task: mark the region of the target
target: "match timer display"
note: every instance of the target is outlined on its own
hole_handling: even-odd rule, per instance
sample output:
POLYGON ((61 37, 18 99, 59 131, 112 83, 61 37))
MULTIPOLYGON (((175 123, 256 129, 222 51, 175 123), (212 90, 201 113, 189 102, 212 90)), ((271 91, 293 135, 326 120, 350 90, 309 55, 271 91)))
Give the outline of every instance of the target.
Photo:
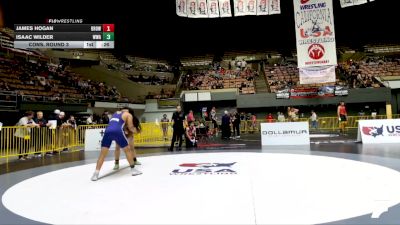
POLYGON ((23 49, 36 48, 59 48, 82 49, 80 48, 89 49, 114 49, 114 31, 115 29, 114 24, 21 24, 19 25, 15 25, 15 34, 14 47, 23 49))

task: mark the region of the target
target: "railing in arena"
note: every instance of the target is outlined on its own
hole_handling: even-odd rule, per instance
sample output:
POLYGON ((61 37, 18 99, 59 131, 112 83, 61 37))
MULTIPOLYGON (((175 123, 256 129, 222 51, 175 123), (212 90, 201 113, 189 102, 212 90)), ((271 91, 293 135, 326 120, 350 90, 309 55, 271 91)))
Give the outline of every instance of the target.
MULTIPOLYGON (((99 129, 106 128, 107 125, 81 125, 75 129, 70 127, 53 129, 45 128, 32 128, 13 126, 2 127, 0 131, 0 158, 6 158, 7 160, 11 157, 15 157, 36 154, 44 154, 50 152, 55 153, 59 153, 64 150, 73 151, 77 151, 82 150, 85 144, 85 132, 89 129, 99 129)), ((135 146, 142 147, 154 147, 167 146, 170 142, 172 134, 172 123, 163 123, 155 122, 153 123, 141 123, 142 131, 134 136, 135 146), (163 129, 167 129, 167 135, 164 137, 163 129)), ((318 130, 327 131, 334 131, 339 130, 339 124, 336 117, 322 117, 318 119, 318 130)), ((241 121, 240 129, 242 133, 256 133, 260 131, 260 124, 268 121, 264 120, 257 120, 256 123, 249 121, 241 121)), ((378 119, 386 119, 386 115, 381 115, 374 118, 370 116, 348 116, 347 129, 357 129, 359 120, 378 119)), ((212 127, 211 122, 206 122, 204 127, 212 127)), ((309 118, 301 118, 297 121, 309 121, 309 118)), ((393 115, 392 118, 400 118, 400 115, 393 115)), ((274 119, 268 122, 276 122, 274 119)))

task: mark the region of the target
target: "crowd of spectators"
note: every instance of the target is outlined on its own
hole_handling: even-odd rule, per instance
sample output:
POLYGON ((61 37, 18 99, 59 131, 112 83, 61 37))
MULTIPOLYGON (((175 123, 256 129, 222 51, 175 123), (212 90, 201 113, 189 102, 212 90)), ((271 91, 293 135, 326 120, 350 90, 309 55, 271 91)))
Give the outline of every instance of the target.
POLYGON ((129 75, 128 78, 132 81, 142 84, 149 85, 164 85, 170 83, 169 77, 161 76, 160 77, 155 75, 151 76, 137 75, 129 75))
MULTIPOLYGON (((380 82, 375 78, 385 76, 400 76, 400 60, 395 58, 389 59, 381 57, 373 57, 365 60, 356 62, 352 60, 339 64, 337 68, 337 74, 339 75, 334 83, 323 84, 326 85, 337 85, 348 86, 351 88, 378 88, 382 86, 380 82)), ((301 85, 299 81, 299 71, 296 66, 291 64, 279 65, 276 64, 272 66, 265 66, 265 74, 267 82, 272 92, 276 92, 279 90, 295 87, 304 87, 308 85, 301 85)), ((323 85, 321 84, 315 84, 314 86, 323 85)))
POLYGON ((184 89, 191 90, 202 90, 219 89, 234 88, 238 88, 242 94, 248 93, 248 88, 250 93, 255 93, 254 86, 254 80, 255 76, 258 76, 258 73, 253 71, 249 68, 246 68, 234 70, 226 70, 220 67, 215 70, 201 71, 194 73, 192 71, 188 71, 187 75, 183 78, 183 85, 184 89))
POLYGON ((381 57, 375 57, 373 58, 368 58, 363 61, 356 62, 350 59, 348 62, 339 64, 338 69, 341 74, 343 74, 346 80, 352 88, 374 88, 381 87, 380 82, 375 77, 390 76, 400 76, 400 63, 398 59, 388 59, 381 57))
POLYGON ((85 79, 79 75, 69 70, 62 64, 58 65, 42 62, 19 60, 0 59, 0 86, 1 90, 10 91, 16 91, 21 96, 30 96, 25 100, 34 101, 39 101, 43 100, 50 101, 64 101, 67 99, 92 100, 99 100, 123 102, 131 102, 129 99, 121 95, 115 86, 109 86, 103 82, 99 82, 85 79))
POLYGON ((175 95, 175 90, 167 90, 161 89, 160 92, 149 92, 147 96, 146 95, 146 99, 164 99, 173 98, 175 95))

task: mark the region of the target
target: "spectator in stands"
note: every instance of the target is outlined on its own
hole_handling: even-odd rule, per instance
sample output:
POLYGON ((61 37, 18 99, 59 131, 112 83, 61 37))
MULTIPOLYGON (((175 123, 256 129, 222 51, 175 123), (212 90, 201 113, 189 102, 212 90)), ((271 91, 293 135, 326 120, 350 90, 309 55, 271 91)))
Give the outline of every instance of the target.
POLYGON ((288 107, 288 118, 290 122, 294 122, 298 121, 298 114, 299 110, 293 107, 288 107))
POLYGON ((87 118, 86 123, 88 125, 96 124, 95 123, 93 117, 93 115, 91 115, 87 118))
POLYGON ((61 111, 58 116, 57 119, 57 126, 61 127, 66 125, 67 120, 66 120, 65 116, 65 112, 61 111))
POLYGON ((61 111, 59 109, 55 109, 53 113, 49 116, 49 120, 57 120, 58 117, 61 111))
POLYGON ((0 90, 9 91, 11 91, 11 89, 6 82, 0 82, 0 90))
POLYGON ((38 111, 36 114, 36 118, 34 120, 35 123, 39 125, 39 127, 49 127, 51 124, 44 118, 43 113, 42 111, 38 111))
POLYGON ((77 123, 74 116, 72 115, 70 115, 70 116, 66 123, 68 124, 70 128, 75 129, 77 129, 77 123))
POLYGON ((251 131, 252 133, 256 131, 257 125, 257 118, 255 114, 250 114, 251 116, 251 131))
POLYGON ((108 124, 109 122, 109 118, 110 120, 109 115, 111 114, 107 111, 104 111, 102 116, 101 119, 101 124, 108 124))
POLYGON ((285 122, 285 117, 283 113, 282 112, 278 112, 278 118, 277 116, 278 122, 285 122))
POLYGON ((230 132, 231 132, 230 127, 231 120, 229 115, 228 111, 224 111, 224 115, 222 117, 221 125, 222 137, 220 138, 225 139, 229 139, 231 135, 230 132))
POLYGON ((30 151, 31 147, 31 128, 40 127, 33 119, 34 117, 34 112, 30 111, 27 111, 24 116, 20 119, 16 125, 16 126, 20 127, 24 127, 22 128, 17 128, 15 133, 14 136, 18 138, 16 142, 18 146, 19 152, 18 158, 21 160, 25 160, 28 159, 28 154, 25 154, 30 151))
POLYGON ((185 134, 186 140, 185 139, 186 144, 186 148, 190 148, 197 147, 196 132, 196 127, 194 125, 194 121, 190 122, 188 128, 187 126, 185 134))
POLYGON ((343 134, 345 133, 345 131, 347 123, 347 110, 344 101, 341 101, 337 109, 337 116, 338 116, 340 132, 343 134))
POLYGON ((160 120, 163 133, 164 140, 167 140, 168 134, 168 127, 169 119, 167 118, 167 114, 164 114, 162 119, 160 120))
POLYGON ((311 128, 316 129, 318 129, 318 118, 316 113, 313 109, 311 112, 311 118, 310 116, 311 124, 311 128))
POLYGON ((372 119, 376 119, 377 115, 377 110, 375 109, 373 109, 371 113, 371 115, 372 119))
MULTIPOLYGON (((45 139, 42 141, 39 139, 43 137, 33 137, 36 139, 35 142, 40 144, 41 146, 41 148, 45 148, 47 144, 51 143, 52 137, 51 133, 45 131, 48 131, 46 130, 41 130, 42 132, 38 133, 41 135, 39 136, 44 136, 45 139)), ((34 119, 35 123, 39 125, 42 128, 51 126, 51 123, 46 120, 42 111, 38 111, 36 114, 36 118, 34 119)), ((46 154, 51 155, 51 152, 46 152, 46 154)), ((40 157, 40 154, 37 154, 38 157, 40 157)))
POLYGON ((216 108, 214 107, 213 106, 210 112, 210 115, 213 126, 213 135, 214 133, 217 137, 218 133, 218 129, 217 118, 216 108))
POLYGON ((271 113, 270 113, 266 116, 266 120, 269 124, 270 123, 274 122, 274 119, 271 113))
POLYGON ((236 110, 235 113, 233 115, 233 123, 232 121, 233 129, 233 138, 234 136, 234 139, 236 134, 236 138, 240 138, 240 116, 238 112, 236 110))
POLYGON ((192 110, 190 110, 188 115, 187 116, 187 123, 190 124, 190 123, 195 121, 195 118, 192 110))
POLYGON ((176 111, 173 115, 172 117, 173 125, 173 136, 171 141, 171 145, 169 149, 169 151, 173 151, 175 143, 175 141, 179 141, 179 146, 178 150, 180 151, 181 150, 182 142, 182 137, 184 133, 184 124, 185 118, 181 108, 181 106, 177 106, 176 111))

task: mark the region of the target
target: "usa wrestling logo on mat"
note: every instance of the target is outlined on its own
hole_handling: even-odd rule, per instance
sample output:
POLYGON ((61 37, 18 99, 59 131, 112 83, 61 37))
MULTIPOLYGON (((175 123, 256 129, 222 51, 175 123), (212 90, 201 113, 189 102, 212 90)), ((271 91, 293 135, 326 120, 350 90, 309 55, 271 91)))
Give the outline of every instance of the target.
POLYGON ((230 175, 237 174, 237 173, 232 167, 237 163, 235 162, 231 163, 183 163, 179 165, 179 169, 175 169, 169 174, 172 175, 230 175))

